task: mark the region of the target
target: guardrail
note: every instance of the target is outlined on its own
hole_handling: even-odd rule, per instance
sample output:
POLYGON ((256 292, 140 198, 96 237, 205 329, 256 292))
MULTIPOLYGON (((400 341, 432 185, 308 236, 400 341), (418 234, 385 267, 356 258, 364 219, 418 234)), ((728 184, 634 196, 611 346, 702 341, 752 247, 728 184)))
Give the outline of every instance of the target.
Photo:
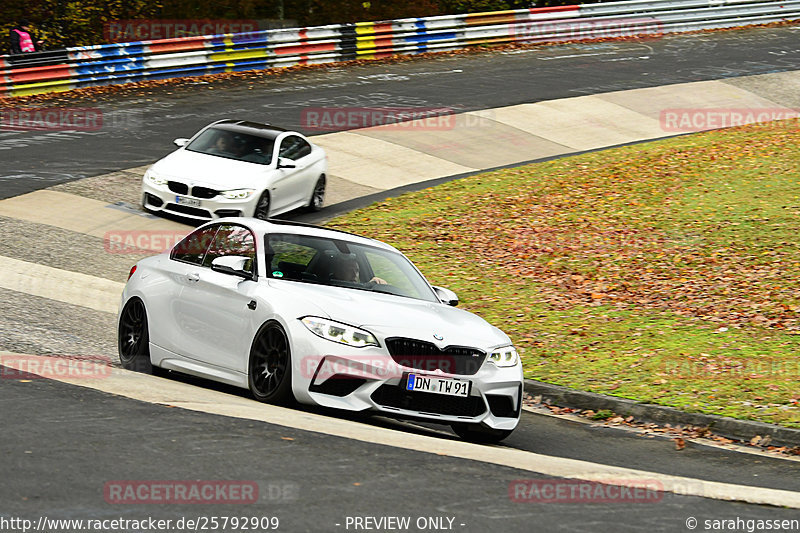
POLYGON ((393 55, 453 50, 483 44, 557 42, 612 38, 643 37, 705 29, 714 29, 784 21, 800 20, 800 0, 775 1, 751 0, 635 0, 627 1, 399 20, 260 31, 256 32, 74 47, 63 50, 0 57, 0 96, 19 96, 86 87, 218 73, 362 59, 377 59, 393 55))

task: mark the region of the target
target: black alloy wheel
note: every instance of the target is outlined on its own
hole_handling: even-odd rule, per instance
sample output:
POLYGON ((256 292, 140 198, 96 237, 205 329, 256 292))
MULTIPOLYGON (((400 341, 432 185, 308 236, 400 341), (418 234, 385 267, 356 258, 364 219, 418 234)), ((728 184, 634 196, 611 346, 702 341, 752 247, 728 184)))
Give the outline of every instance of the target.
POLYGON ((248 385, 253 397, 259 401, 280 404, 290 403, 293 399, 291 388, 291 352, 288 337, 279 323, 272 321, 264 325, 256 336, 251 349, 248 367, 248 385))
POLYGON ((264 191, 258 201, 255 208, 253 217, 258 219, 265 220, 269 219, 270 203, 270 195, 268 191, 264 191))
POLYGON ((326 189, 326 179, 324 175, 321 175, 318 180, 315 186, 310 200, 308 205, 308 209, 315 212, 321 210, 323 207, 326 189))
POLYGON ((126 304, 121 314, 118 329, 118 351, 121 364, 126 369, 146 373, 153 373, 153 368, 150 360, 149 347, 149 336, 146 310, 143 302, 137 298, 132 298, 126 304))

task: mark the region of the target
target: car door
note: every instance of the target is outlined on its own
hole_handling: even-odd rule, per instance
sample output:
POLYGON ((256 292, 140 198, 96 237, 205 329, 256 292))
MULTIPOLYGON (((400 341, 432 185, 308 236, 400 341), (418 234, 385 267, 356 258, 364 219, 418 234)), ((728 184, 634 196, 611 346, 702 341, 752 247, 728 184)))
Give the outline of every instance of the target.
POLYGON ((200 228, 192 232, 173 247, 169 255, 159 260, 154 275, 148 275, 147 282, 150 286, 148 301, 148 312, 150 324, 150 341, 160 347, 177 354, 185 354, 186 334, 185 319, 180 309, 180 296, 185 288, 195 283, 195 274, 201 266, 207 250, 213 241, 219 226, 215 224, 200 228))
POLYGON ((276 159, 278 167, 273 185, 272 202, 273 209, 277 211, 295 207, 309 201, 305 197, 310 194, 312 185, 308 182, 315 180, 317 176, 309 177, 313 170, 313 162, 311 145, 304 139, 297 135, 287 134, 281 138, 275 149, 276 159), (280 168, 281 159, 290 162, 295 168, 280 168))
POLYGON ((233 224, 221 224, 201 263, 191 274, 193 281, 184 287, 179 299, 178 308, 181 319, 180 323, 186 356, 210 365, 238 372, 245 372, 251 343, 258 325, 256 319, 256 249, 254 234, 245 226, 233 224), (224 256, 243 256, 249 259, 248 270, 254 279, 250 279, 231 273, 212 270, 213 260, 224 256))

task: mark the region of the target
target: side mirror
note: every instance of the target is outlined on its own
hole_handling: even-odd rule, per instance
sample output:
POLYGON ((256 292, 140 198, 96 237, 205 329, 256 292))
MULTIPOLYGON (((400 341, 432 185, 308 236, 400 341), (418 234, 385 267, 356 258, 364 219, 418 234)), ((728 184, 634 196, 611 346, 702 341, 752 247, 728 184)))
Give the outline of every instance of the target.
POLYGON ((434 292, 441 302, 447 305, 454 307, 458 305, 459 301, 458 296, 452 291, 448 289, 441 287, 433 286, 434 292))
POLYGON ((173 140, 173 142, 176 146, 181 147, 185 146, 189 141, 191 139, 185 138, 178 138, 173 140))
POLYGON ((278 169, 285 168, 296 168, 296 164, 291 160, 287 158, 279 157, 278 160, 277 167, 278 169))
POLYGON ((251 258, 243 256, 230 256, 224 256, 214 259, 211 264, 211 270, 222 273, 235 275, 250 280, 255 280, 255 276, 248 268, 252 262, 251 258))

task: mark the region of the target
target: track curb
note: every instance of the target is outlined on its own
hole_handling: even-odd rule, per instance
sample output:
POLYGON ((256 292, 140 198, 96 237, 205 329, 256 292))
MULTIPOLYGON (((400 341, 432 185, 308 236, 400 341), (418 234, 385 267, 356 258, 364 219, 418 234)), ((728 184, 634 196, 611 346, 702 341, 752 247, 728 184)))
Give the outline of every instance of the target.
POLYGON ((609 396, 546 383, 530 379, 525 379, 524 390, 528 395, 542 397, 542 403, 577 409, 610 410, 622 416, 632 416, 638 420, 662 424, 667 423, 675 425, 707 427, 715 433, 727 438, 750 441, 755 436, 770 437, 770 444, 777 445, 800 446, 800 430, 754 421, 736 419, 717 415, 684 412, 675 408, 639 402, 634 400, 609 396))

